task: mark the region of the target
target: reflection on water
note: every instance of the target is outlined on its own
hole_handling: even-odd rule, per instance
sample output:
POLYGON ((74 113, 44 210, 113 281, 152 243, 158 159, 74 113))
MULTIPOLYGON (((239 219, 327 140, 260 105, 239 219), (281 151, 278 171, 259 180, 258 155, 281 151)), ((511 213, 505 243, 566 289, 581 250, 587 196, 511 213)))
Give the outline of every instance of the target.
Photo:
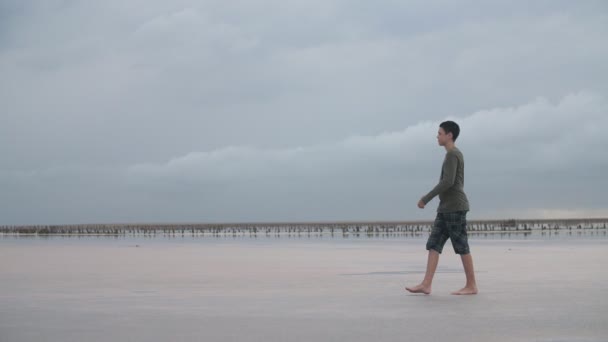
POLYGON ((476 268, 482 293, 477 297, 456 298, 448 294, 463 285, 464 276, 459 258, 450 251, 440 261, 432 296, 410 295, 403 287, 421 280, 425 270, 424 240, 429 234, 268 234, 184 235, 44 236, 0 236, 0 341, 23 342, 35 341, 90 342, 121 341, 359 341, 427 340, 438 341, 450 335, 450 341, 524 341, 530 336, 548 340, 554 336, 586 336, 597 339, 608 335, 607 316, 608 274, 602 261, 607 257, 605 230, 486 233, 473 232, 476 268), (437 322, 450 322, 436 329, 437 322))
MULTIPOLYGON (((330 233, 326 232, 318 233, 248 233, 218 234, 194 234, 190 233, 178 234, 134 234, 122 235, 98 234, 0 234, 0 243, 11 241, 59 241, 85 243, 99 241, 108 241, 133 242, 132 247, 140 247, 134 243, 144 241, 148 242, 209 243, 241 241, 245 242, 290 240, 295 241, 330 241, 334 242, 371 241, 375 240, 382 241, 425 240, 430 232, 407 232, 369 233, 330 233)), ((604 239, 608 238, 608 232, 604 229, 589 229, 585 230, 546 230, 499 232, 482 232, 474 231, 469 233, 469 240, 531 240, 604 239)))

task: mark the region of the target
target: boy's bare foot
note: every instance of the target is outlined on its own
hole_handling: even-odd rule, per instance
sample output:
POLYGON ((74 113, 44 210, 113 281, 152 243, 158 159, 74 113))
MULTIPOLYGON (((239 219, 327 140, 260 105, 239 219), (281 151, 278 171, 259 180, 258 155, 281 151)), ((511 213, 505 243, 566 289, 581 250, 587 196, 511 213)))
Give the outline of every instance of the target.
POLYGON ((407 290, 412 293, 422 293, 427 294, 427 295, 431 293, 431 286, 428 286, 421 284, 414 287, 406 287, 406 291, 407 290))
POLYGON ((464 287, 463 289, 450 293, 453 295, 474 295, 478 293, 478 289, 475 287, 464 287))

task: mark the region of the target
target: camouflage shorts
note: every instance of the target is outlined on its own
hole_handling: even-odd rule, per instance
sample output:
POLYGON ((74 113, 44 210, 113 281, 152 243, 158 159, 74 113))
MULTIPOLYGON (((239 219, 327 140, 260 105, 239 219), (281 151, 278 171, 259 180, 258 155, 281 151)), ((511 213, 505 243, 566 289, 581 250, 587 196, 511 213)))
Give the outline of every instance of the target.
POLYGON ((469 254, 470 252, 466 227, 467 226, 466 219, 467 211, 455 211, 457 212, 437 213, 433 228, 427 242, 426 247, 427 250, 433 249, 439 253, 442 253, 442 249, 448 238, 450 239, 453 247, 456 254, 469 254))

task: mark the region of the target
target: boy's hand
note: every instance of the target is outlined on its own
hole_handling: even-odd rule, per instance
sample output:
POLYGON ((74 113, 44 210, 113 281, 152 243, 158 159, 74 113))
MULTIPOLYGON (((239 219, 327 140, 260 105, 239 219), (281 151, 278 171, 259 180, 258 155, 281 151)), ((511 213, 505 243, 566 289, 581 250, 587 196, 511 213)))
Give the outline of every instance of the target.
POLYGON ((425 204, 421 199, 418 203, 418 207, 421 209, 424 209, 425 208, 425 204))

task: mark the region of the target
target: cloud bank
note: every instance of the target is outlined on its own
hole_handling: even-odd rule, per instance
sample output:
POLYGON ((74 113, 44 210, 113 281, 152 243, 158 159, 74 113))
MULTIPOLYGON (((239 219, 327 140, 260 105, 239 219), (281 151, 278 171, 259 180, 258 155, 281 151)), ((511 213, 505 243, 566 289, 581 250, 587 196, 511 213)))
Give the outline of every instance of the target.
POLYGON ((508 2, 412 2, 318 1, 129 1, 3 1, 0 5, 0 174, 0 224, 159 221, 271 221, 432 219, 435 202, 420 212, 415 202, 437 182, 444 152, 434 142, 438 123, 451 118, 462 124, 462 135, 458 143, 467 160, 466 185, 472 207, 470 218, 573 216, 608 216, 608 202, 604 199, 606 158, 604 153, 608 87, 608 46, 604 42, 608 29, 608 9, 604 2, 541 1, 525 5, 508 2))

